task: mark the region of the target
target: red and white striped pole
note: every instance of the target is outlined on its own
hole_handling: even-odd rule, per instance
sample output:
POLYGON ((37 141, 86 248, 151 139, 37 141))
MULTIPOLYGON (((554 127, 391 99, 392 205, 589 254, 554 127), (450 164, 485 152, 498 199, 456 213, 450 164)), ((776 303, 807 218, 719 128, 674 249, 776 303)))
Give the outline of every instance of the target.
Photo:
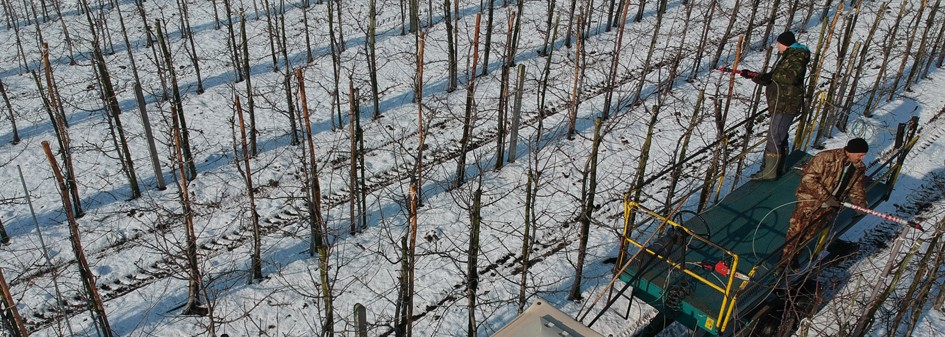
POLYGON ((843 206, 851 209, 873 215, 881 218, 887 220, 899 223, 919 230, 924 232, 925 231, 919 223, 914 221, 910 221, 891 215, 879 212, 868 208, 862 207, 852 204, 848 202, 842 202, 843 206))

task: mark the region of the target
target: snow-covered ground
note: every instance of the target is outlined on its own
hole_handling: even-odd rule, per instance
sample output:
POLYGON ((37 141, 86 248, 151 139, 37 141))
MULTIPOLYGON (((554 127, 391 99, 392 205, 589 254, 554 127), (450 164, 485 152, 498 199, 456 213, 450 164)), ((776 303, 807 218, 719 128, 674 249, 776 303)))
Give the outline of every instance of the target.
MULTIPOLYGON (((45 88, 37 28, 48 45, 52 75, 69 122, 68 133, 84 215, 78 222, 82 243, 103 298, 111 329, 123 336, 205 336, 212 330, 218 335, 313 336, 326 331, 318 260, 308 255, 310 235, 303 172, 307 148, 292 144, 284 82, 294 69, 302 69, 331 247, 329 263, 336 335, 354 335, 354 304, 365 305, 370 336, 393 335, 401 266, 401 239, 410 233, 406 202, 418 146, 415 36, 402 33, 400 1, 377 1, 378 108, 384 117, 374 120, 367 54, 368 1, 341 1, 341 19, 332 19, 344 42, 339 71, 340 111, 335 105, 327 3, 234 1, 233 28, 239 35, 239 8, 245 8, 259 154, 251 160, 258 212, 262 226, 262 280, 250 283, 250 207, 237 155, 239 131, 234 125, 234 96, 248 109, 246 82, 235 82, 223 2, 187 2, 194 45, 184 38, 178 1, 154 0, 141 3, 152 31, 159 18, 168 36, 199 176, 188 184, 194 215, 205 298, 213 310, 212 318, 179 315, 187 297, 187 275, 183 255, 184 227, 171 129, 171 102, 162 99, 159 52, 148 48, 144 22, 134 2, 92 3, 92 20, 100 20, 106 59, 143 196, 134 200, 117 155, 92 66, 88 20, 75 1, 62 1, 61 18, 50 3, 36 5, 39 24, 25 18, 27 2, 5 1, 0 56, 0 77, 11 103, 21 141, 15 145, 6 107, 0 129, 0 216, 11 239, 0 254, 0 266, 21 314, 36 336, 96 335, 84 301, 61 199, 41 143, 48 140, 58 160, 58 143, 31 69, 45 88), (364 129, 367 229, 349 234, 349 83, 359 90, 361 125, 364 129), (158 191, 133 90, 134 78, 118 20, 119 10, 127 26, 130 50, 139 72, 167 189, 158 191), (280 27, 283 12, 288 60, 271 52, 270 27, 280 27), (60 297, 78 310, 59 320, 53 309, 60 297), (198 78, 189 53, 197 53, 204 92, 197 94, 198 78), (314 59, 307 63, 307 43, 314 59), (72 48, 62 28, 67 26, 72 48)), ((605 31, 610 1, 577 1, 594 6, 581 60, 566 42, 570 1, 525 1, 515 62, 525 66, 522 111, 515 161, 495 170, 497 116, 509 19, 518 2, 497 0, 487 74, 475 78, 473 146, 467 156, 467 183, 453 189, 478 13, 484 30, 488 15, 478 1, 460 1, 457 10, 459 89, 447 93, 447 31, 441 0, 418 6, 425 36, 422 107, 425 135, 422 204, 418 214, 413 333, 418 336, 466 335, 468 312, 466 294, 471 205, 476 188, 483 192, 476 318, 478 334, 491 335, 517 314, 528 171, 536 172, 532 262, 526 277, 528 300, 541 297, 570 314, 578 314, 608 282, 622 224, 622 197, 633 184, 648 123, 653 113, 659 113, 647 168, 649 176, 672 164, 679 140, 687 130, 700 89, 710 98, 725 99, 730 77, 708 69, 721 42, 720 66, 733 63, 739 34, 743 34, 754 11, 743 1, 669 1, 652 56, 646 56, 658 18, 655 3, 646 6, 641 22, 627 22, 613 102, 621 102, 604 123, 597 168, 597 193, 582 284, 584 301, 567 301, 576 263, 583 179, 594 136, 594 121, 603 107, 617 30, 605 31), (547 57, 540 53, 548 31, 547 4, 554 3, 560 22, 547 70, 548 88, 541 87, 547 57), (567 137, 576 58, 584 64, 574 139, 567 137), (690 76, 697 56, 703 57, 692 81, 664 82, 677 57, 680 79, 690 76), (706 17, 713 19, 705 48, 697 51, 706 17), (643 73, 642 106, 628 107, 643 73), (737 17, 731 38, 722 39, 732 13, 737 17), (667 95, 657 95, 658 84, 673 87, 667 95)), ((922 0, 890 3, 868 52, 851 117, 851 131, 826 140, 826 148, 838 147, 855 135, 870 141, 869 162, 893 146, 896 125, 918 115, 921 126, 919 142, 907 159, 893 195, 876 210, 922 221, 930 229, 943 220, 942 184, 945 179, 945 80, 937 67, 908 91, 881 92, 880 105, 871 119, 860 115, 882 61, 882 48, 902 5, 907 6, 903 21, 920 29, 898 29, 887 76, 893 76, 902 60, 908 36, 922 34, 926 19, 914 21, 922 0)), ((868 216, 843 238, 861 243, 860 258, 839 276, 824 275, 824 283, 839 284, 832 299, 812 318, 811 335, 830 335, 861 314, 870 289, 887 262, 891 245, 872 244, 901 237, 906 245, 924 238, 923 254, 934 231, 920 234, 868 216)), ((819 38, 822 0, 808 10, 804 1, 791 25, 800 41, 815 49, 819 38), (799 23, 809 11, 810 24, 799 23)), ((593 326, 602 333, 622 337, 643 324, 652 312, 636 304, 630 320, 609 318, 593 326)), ((870 333, 876 336, 904 334, 884 325, 907 292, 913 273, 905 273, 870 333)), ((737 78, 728 114, 731 126, 747 116, 755 84, 737 78)), ((927 304, 920 313, 913 336, 937 336, 945 331, 941 309, 927 304)), ((744 69, 763 69, 763 25, 755 27, 739 65, 744 69)), ((717 140, 714 118, 704 114, 691 134, 693 152, 717 140)), ((865 40, 880 4, 866 0, 850 40, 865 40)), ((826 90, 832 74, 841 71, 835 46, 826 49, 818 90, 826 90)), ((643 189, 644 204, 661 208, 667 182, 659 180, 643 189)), ((706 167, 691 164, 676 193, 687 193, 700 184, 706 167)), ((741 181, 758 166, 759 151, 750 153, 741 181)), ((757 22, 770 11, 773 1, 759 1, 757 22)), ((480 37, 478 73, 483 70, 485 37, 480 37)), ((774 35, 788 25, 783 14, 775 20, 774 35)), ((844 1, 839 27, 854 10, 844 1)), ((297 109, 299 85, 292 77, 293 106, 297 109)), ((713 111, 715 99, 707 99, 702 111, 713 111)), ((832 20, 838 3, 825 12, 832 20)), ((916 40, 909 60, 920 49, 916 40)))

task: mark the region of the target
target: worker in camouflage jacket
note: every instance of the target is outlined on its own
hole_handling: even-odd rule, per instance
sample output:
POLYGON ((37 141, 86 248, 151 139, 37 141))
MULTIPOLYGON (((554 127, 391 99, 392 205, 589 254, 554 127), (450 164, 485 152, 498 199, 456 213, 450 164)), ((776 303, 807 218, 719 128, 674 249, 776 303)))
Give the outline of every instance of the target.
POLYGON ((750 177, 754 180, 774 180, 784 172, 784 161, 787 154, 788 134, 793 119, 802 112, 804 101, 804 82, 807 66, 810 60, 810 50, 804 45, 797 42, 795 36, 792 32, 788 31, 778 35, 776 46, 780 55, 771 72, 759 73, 746 70, 741 71, 742 76, 751 79, 756 83, 765 87, 765 91, 770 119, 763 163, 759 171, 750 177))
POLYGON ((796 192, 797 201, 787 233, 785 245, 782 252, 782 262, 789 258, 792 264, 797 263, 794 259, 799 247, 804 247, 839 211, 842 201, 849 197, 850 202, 858 206, 867 207, 863 158, 868 150, 868 143, 863 138, 856 138, 849 141, 844 148, 823 151, 814 156, 804 167, 802 177, 796 192))

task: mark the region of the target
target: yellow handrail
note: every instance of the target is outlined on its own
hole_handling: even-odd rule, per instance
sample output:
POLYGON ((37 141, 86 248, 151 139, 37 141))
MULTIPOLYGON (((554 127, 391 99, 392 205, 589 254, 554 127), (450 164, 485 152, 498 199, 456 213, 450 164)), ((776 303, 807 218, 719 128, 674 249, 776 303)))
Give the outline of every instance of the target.
MULTIPOLYGON (((653 211, 648 209, 633 201, 625 200, 624 207, 625 222, 624 235, 624 242, 635 246, 647 253, 664 262, 671 267, 679 270, 683 273, 704 284, 723 295, 722 303, 714 324, 720 332, 724 330, 734 308, 735 298, 732 289, 739 261, 739 256, 681 225, 653 211), (715 283, 710 280, 687 269, 684 264, 671 261, 666 257, 638 242, 629 236, 629 229, 625 226, 630 222, 626 220, 632 216, 636 209, 675 228, 682 231, 694 239, 698 240, 730 257, 732 262, 724 287, 715 283)), ((756 267, 749 274, 749 279, 754 275, 756 267)), ((743 287, 750 281, 746 281, 739 287, 743 287)), ((620 254, 624 254, 622 250, 620 254)))

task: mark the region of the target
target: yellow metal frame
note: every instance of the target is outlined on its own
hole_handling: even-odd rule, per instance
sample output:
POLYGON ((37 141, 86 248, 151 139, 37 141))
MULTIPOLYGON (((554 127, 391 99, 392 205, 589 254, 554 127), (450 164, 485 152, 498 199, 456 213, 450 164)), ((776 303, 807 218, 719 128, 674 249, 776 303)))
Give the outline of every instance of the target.
POLYGON ((814 129, 819 126, 819 120, 826 111, 824 108, 826 104, 826 93, 822 90, 818 90, 815 94, 815 101, 812 105, 812 109, 817 111, 811 111, 811 119, 806 121, 806 125, 799 126, 799 131, 796 137, 795 142, 802 145, 796 148, 800 149, 805 149, 810 146, 811 139, 814 133, 814 129))
MULTIPOLYGON (((687 228, 651 210, 645 208, 638 203, 633 201, 625 200, 624 205, 625 225, 623 238, 624 246, 631 244, 687 275, 704 284, 723 295, 722 303, 718 315, 715 319, 714 325, 720 332, 724 331, 733 311, 735 302, 735 293, 732 289, 739 260, 737 255, 726 249, 691 231, 687 228), (726 279, 724 287, 713 282, 687 269, 681 264, 672 261, 652 250, 630 237, 630 229, 626 227, 630 223, 629 219, 636 209, 662 222, 680 230, 692 237, 720 251, 732 259, 731 271, 726 279)), ((755 269, 749 273, 749 278, 754 275, 755 269)), ((747 285, 749 281, 744 281, 740 287, 747 285)), ((621 255, 625 254, 622 249, 621 255)))

